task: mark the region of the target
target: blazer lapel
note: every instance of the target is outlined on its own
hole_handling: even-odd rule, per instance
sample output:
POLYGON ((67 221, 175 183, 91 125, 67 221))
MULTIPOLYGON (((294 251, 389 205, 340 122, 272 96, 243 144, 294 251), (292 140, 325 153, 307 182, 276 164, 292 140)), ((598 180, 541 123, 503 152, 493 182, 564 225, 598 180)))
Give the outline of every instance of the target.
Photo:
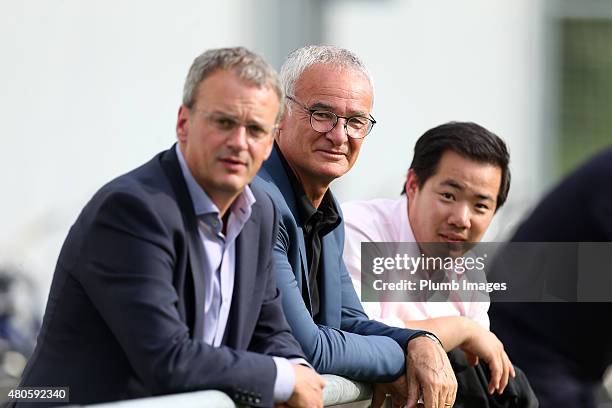
POLYGON ((299 279, 295 278, 298 282, 298 284, 301 280, 300 290, 301 289, 303 295, 304 291, 301 286, 306 286, 306 292, 308 299, 308 301, 306 305, 310 313, 312 314, 312 301, 310 295, 307 260, 306 250, 303 232, 301 226, 298 226, 299 253, 302 267, 299 279))
POLYGON ((281 193, 297 225, 298 245, 300 261, 302 267, 296 276, 296 281, 303 294, 303 285, 306 285, 308 300, 306 306, 312 314, 312 306, 310 296, 306 250, 303 231, 299 221, 300 219, 294 192, 290 182, 281 158, 279 149, 276 142, 270 156, 263 165, 263 169, 266 173, 266 177, 272 180, 281 193))
MULTIPOLYGON (((163 155, 161 159, 161 165, 170 181, 175 192, 182 215, 187 233, 186 237, 188 242, 190 271, 194 282, 193 293, 194 304, 185 304, 186 309, 195 308, 193 327, 193 339, 203 339, 204 307, 204 296, 205 286, 203 272, 203 266, 201 262, 204 256, 204 253, 199 234, 198 227, 198 223, 193 204, 183 177, 175 150, 176 143, 172 148, 163 155)), ((187 314, 191 315, 188 309, 187 314)))
POLYGON ((244 332, 254 325, 251 323, 257 321, 257 316, 250 316, 250 306, 254 295, 256 275, 260 265, 258 265, 258 244, 252 240, 259 235, 250 231, 259 229, 260 218, 257 213, 258 211, 258 206, 256 202, 252 207, 252 211, 251 216, 236 239, 234 278, 234 285, 230 310, 222 344, 232 346, 238 348, 246 348, 249 344, 241 344, 246 339, 251 338, 250 333, 244 332))

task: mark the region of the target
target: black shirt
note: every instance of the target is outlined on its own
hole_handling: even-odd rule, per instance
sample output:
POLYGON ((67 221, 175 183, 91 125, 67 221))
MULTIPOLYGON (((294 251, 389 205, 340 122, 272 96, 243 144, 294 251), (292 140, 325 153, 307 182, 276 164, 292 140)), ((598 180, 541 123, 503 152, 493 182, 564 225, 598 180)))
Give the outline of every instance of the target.
POLYGON ((308 299, 310 296, 311 314, 316 319, 320 309, 319 290, 320 279, 318 279, 318 271, 320 266, 322 249, 321 241, 322 237, 332 231, 340 224, 341 220, 340 216, 333 199, 331 192, 327 190, 318 208, 315 207, 307 196, 302 186, 279 149, 279 156, 287 174, 293 191, 296 198, 296 203, 299 214, 299 222, 302 228, 306 249, 308 272, 308 285, 302 285, 302 294, 305 304, 309 305, 308 299))

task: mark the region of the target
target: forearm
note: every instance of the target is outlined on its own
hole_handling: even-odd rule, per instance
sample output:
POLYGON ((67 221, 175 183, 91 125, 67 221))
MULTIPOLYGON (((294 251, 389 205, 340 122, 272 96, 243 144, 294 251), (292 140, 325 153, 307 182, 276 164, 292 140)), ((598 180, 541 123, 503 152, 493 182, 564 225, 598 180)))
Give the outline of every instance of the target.
POLYGON ((436 335, 442 343, 446 351, 450 351, 454 348, 458 347, 468 341, 474 330, 475 323, 467 317, 461 316, 448 316, 444 317, 433 318, 422 320, 411 320, 405 321, 405 326, 414 329, 419 329, 428 331, 436 335))

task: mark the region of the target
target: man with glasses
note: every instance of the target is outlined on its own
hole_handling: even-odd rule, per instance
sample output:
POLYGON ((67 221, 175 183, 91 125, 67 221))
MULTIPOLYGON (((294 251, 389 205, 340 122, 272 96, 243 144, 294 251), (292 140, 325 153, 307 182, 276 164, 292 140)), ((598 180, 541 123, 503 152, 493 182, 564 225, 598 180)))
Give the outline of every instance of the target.
POLYGON ((221 389, 242 405, 268 407, 276 403, 302 407, 322 406, 323 380, 307 363, 285 320, 272 269, 272 249, 278 230, 277 212, 266 193, 247 186, 270 153, 284 95, 274 70, 260 57, 243 48, 209 50, 195 59, 186 80, 176 126, 178 143, 135 170, 108 183, 91 199, 70 231, 59 258, 37 347, 24 373, 20 386, 69 387, 70 404, 86 404, 203 389, 221 389))
POLYGON ((272 154, 262 167, 253 184, 263 186, 278 206, 281 216, 278 238, 274 249, 277 283, 281 291, 284 310, 294 335, 317 371, 340 375, 363 381, 377 383, 372 406, 379 406, 387 393, 393 394, 394 402, 415 404, 421 391, 427 407, 448 407, 454 403, 456 382, 447 357, 438 340, 428 332, 394 328, 368 319, 361 306, 342 259, 344 228, 338 204, 329 189, 330 183, 350 170, 357 158, 363 139, 376 123, 372 116, 373 88, 368 72, 359 58, 348 50, 327 46, 309 46, 294 51, 281 68, 281 82, 287 96, 287 107, 280 121, 272 154))

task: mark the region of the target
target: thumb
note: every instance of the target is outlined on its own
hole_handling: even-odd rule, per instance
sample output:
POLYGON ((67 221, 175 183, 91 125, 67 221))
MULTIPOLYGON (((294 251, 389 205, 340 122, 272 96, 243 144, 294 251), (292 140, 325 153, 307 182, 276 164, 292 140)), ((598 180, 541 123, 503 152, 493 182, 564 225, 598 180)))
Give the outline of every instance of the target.
POLYGON ((413 408, 417 406, 417 402, 420 396, 420 388, 418 383, 414 377, 409 377, 408 382, 407 406, 409 408, 413 408))
POLYGON ((386 393, 382 387, 375 385, 374 387, 372 400, 371 403, 371 408, 380 408, 383 404, 386 398, 386 393))
POLYGON ((472 353, 468 352, 464 352, 468 365, 472 366, 476 366, 478 364, 479 360, 478 356, 472 353))

